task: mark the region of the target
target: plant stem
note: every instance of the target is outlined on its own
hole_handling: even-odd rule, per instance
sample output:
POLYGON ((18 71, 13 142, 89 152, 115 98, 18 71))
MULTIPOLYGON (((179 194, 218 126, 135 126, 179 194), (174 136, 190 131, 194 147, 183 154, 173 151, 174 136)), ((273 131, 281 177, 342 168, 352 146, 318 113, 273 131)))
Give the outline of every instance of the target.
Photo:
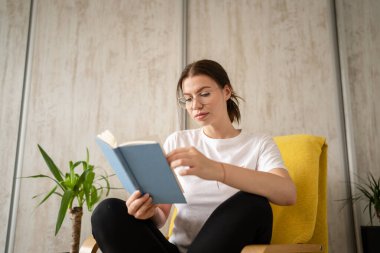
POLYGON ((79 253, 80 236, 81 232, 81 226, 82 216, 83 214, 82 207, 75 207, 71 209, 69 209, 70 214, 70 218, 72 221, 72 236, 71 249, 70 253, 79 253))

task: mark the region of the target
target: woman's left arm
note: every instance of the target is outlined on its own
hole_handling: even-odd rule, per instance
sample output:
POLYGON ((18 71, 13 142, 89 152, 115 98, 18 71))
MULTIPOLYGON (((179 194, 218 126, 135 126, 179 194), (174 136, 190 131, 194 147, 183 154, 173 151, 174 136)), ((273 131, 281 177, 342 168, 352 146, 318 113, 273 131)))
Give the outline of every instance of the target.
POLYGON ((279 205, 293 205, 296 201, 296 188, 287 171, 282 168, 277 168, 273 169, 268 172, 257 171, 239 167, 228 164, 222 164, 212 161, 216 163, 216 167, 219 165, 224 171, 224 183, 232 187, 248 192, 263 196, 273 203, 279 205))
POLYGON ((188 166, 189 168, 180 172, 181 176, 194 175, 207 180, 216 180, 235 188, 248 192, 263 196, 273 203, 279 205, 293 205, 296 201, 296 188, 287 171, 281 168, 275 168, 267 172, 257 171, 228 164, 218 162, 207 158, 194 147, 187 148, 180 148, 175 150, 168 154, 167 158, 169 163, 173 169, 179 166, 188 166))

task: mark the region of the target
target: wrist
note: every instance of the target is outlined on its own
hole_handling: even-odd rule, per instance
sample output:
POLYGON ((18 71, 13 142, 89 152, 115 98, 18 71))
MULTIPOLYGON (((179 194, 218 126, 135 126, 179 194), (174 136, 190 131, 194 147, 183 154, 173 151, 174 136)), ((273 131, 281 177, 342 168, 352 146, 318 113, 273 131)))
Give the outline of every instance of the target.
POLYGON ((155 227, 161 228, 164 224, 163 211, 157 206, 155 209, 154 214, 151 219, 152 219, 153 223, 157 226, 155 227))
POLYGON ((223 163, 219 162, 220 172, 219 180, 218 181, 222 183, 225 183, 226 181, 226 172, 225 165, 223 163))

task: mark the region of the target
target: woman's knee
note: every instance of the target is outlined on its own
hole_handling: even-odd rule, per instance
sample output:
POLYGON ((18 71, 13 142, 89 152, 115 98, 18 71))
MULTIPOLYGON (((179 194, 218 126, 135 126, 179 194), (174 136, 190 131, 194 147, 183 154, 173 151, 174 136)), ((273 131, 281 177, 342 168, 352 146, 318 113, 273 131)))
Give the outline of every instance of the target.
POLYGON ((93 229, 95 229, 99 228, 103 229, 109 226, 104 225, 108 225, 116 223, 120 220, 120 216, 124 216, 124 215, 128 214, 126 204, 125 206, 125 201, 115 198, 107 198, 98 204, 98 205, 93 212, 91 218, 91 222, 93 229))
POLYGON ((247 196, 248 194, 248 200, 254 207, 260 206, 264 209, 270 209, 271 211, 271 207, 269 203, 269 200, 265 197, 258 195, 244 192, 247 196))
POLYGON ((260 210, 260 208, 263 212, 267 212, 272 213, 271 207, 269 203, 268 199, 262 196, 254 194, 241 191, 234 195, 229 199, 226 202, 234 206, 240 206, 238 207, 244 206, 245 208, 243 209, 247 210, 251 210, 249 209, 256 210, 260 210))
POLYGON ((249 227, 253 224, 262 225, 266 227, 272 227, 273 218, 272 209, 267 198, 258 195, 240 191, 227 200, 219 206, 215 212, 223 215, 227 215, 234 218, 230 220, 233 220, 236 224, 241 225, 243 224, 249 227))
POLYGON ((273 218, 272 210, 271 206, 267 198, 266 198, 262 196, 250 193, 242 192, 238 192, 241 196, 244 207, 247 208, 247 214, 254 215, 261 217, 263 219, 268 219, 271 223, 273 218))

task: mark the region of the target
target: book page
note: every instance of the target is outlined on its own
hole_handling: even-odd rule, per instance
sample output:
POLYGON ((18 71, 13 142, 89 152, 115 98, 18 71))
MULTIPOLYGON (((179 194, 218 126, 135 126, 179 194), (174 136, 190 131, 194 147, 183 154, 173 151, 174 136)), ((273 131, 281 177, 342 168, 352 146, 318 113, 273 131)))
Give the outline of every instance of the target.
POLYGON ((111 147, 115 148, 117 147, 117 143, 115 138, 113 134, 108 130, 105 130, 105 131, 98 135, 98 137, 104 141, 104 142, 108 143, 111 147))
MULTIPOLYGON (((112 147, 114 148, 118 147, 118 143, 117 143, 116 139, 113 134, 108 130, 106 130, 97 136, 112 147)), ((151 139, 158 139, 155 137, 145 137, 140 140, 132 141, 125 142, 119 145, 120 146, 130 146, 137 145, 150 144, 159 143, 156 141, 148 140, 151 139)))
POLYGON ((125 142, 119 145, 122 146, 129 146, 138 145, 149 144, 153 144, 157 142, 153 141, 146 141, 143 140, 139 141, 133 141, 125 142))

